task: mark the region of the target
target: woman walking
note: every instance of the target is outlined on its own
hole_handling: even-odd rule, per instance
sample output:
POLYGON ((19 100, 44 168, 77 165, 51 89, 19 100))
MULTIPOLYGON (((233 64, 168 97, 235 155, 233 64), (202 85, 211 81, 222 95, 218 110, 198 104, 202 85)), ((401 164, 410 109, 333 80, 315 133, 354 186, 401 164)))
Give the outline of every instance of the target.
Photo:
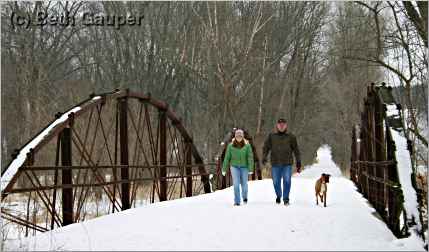
POLYGON ((223 163, 222 171, 222 175, 225 176, 227 169, 231 166, 231 174, 233 179, 234 195, 234 206, 239 206, 241 201, 240 192, 240 184, 241 186, 242 196, 244 204, 247 204, 248 198, 248 175, 253 173, 254 168, 254 164, 253 153, 252 148, 248 142, 244 137, 244 131, 241 129, 236 129, 234 137, 231 143, 228 144, 223 163))

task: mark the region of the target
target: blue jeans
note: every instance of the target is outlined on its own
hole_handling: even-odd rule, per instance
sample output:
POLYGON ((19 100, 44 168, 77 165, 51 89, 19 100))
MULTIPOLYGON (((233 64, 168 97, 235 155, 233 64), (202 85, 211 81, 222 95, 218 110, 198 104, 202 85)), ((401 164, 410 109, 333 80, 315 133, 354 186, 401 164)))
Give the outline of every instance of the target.
POLYGON ((240 184, 241 186, 243 199, 247 199, 248 191, 248 184, 247 186, 248 178, 248 170, 246 167, 242 166, 232 166, 231 169, 231 173, 233 181, 234 193, 234 203, 236 204, 240 204, 241 200, 240 195, 240 184))
POLYGON ((282 198, 282 194, 281 179, 283 179, 283 201, 289 201, 289 196, 291 185, 292 166, 290 165, 273 165, 272 168, 272 175, 273 183, 275 191, 277 198, 282 198))

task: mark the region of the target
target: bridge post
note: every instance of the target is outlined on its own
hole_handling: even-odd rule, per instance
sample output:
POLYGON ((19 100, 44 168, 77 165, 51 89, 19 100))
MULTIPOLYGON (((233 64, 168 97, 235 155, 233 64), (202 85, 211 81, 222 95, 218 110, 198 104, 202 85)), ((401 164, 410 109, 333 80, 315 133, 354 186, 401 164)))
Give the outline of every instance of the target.
MULTIPOLYGON (((51 230, 54 229, 55 219, 56 207, 55 209, 56 203, 57 191, 55 188, 53 191, 53 198, 52 203, 53 207, 51 217, 51 230)), ((57 136, 56 156, 55 161, 55 166, 59 167, 59 161, 61 146, 61 134, 57 136)), ((57 186, 58 182, 58 169, 55 169, 54 176, 54 186, 57 186)), ((56 117, 59 118, 59 117, 60 116, 56 117)))
POLYGON ((166 147, 167 141, 167 119, 166 112, 160 109, 159 114, 159 122, 160 128, 159 126, 160 132, 159 136, 160 142, 160 147, 159 158, 160 156, 159 162, 160 166, 159 171, 160 171, 159 175, 160 183, 160 191, 159 200, 162 201, 166 201, 167 199, 167 182, 166 178, 167 174, 167 145, 166 147))
POLYGON ((187 147, 186 154, 186 167, 185 171, 186 177, 186 197, 191 197, 192 195, 192 189, 193 191, 192 185, 193 181, 192 176, 192 166, 191 168, 192 162, 192 143, 189 141, 187 141, 186 144, 186 149, 187 147))
MULTIPOLYGON (((374 128, 375 134, 375 157, 377 162, 381 162, 386 160, 386 153, 384 132, 383 117, 383 113, 384 107, 381 100, 380 100, 379 96, 376 96, 374 107, 375 111, 374 113, 375 121, 374 125, 375 129, 374 128)), ((384 183, 377 182, 377 194, 379 209, 382 214, 385 217, 387 213, 385 209, 386 209, 387 190, 386 184, 384 183)), ((376 167, 376 176, 384 181, 385 179, 385 172, 386 166, 377 164, 376 167)))
MULTIPOLYGON (((367 109, 368 109, 367 118, 368 143, 367 147, 368 149, 368 159, 370 162, 374 162, 376 161, 374 148, 375 142, 374 137, 375 133, 374 128, 374 101, 373 97, 374 95, 371 88, 369 88, 368 101, 369 103, 367 109)), ((370 163, 368 165, 367 171, 369 175, 369 198, 370 202, 376 202, 376 190, 375 185, 374 187, 375 182, 372 178, 372 176, 376 177, 375 171, 375 167, 374 163, 370 163)), ((373 208, 377 208, 376 204, 373 208)))
MULTIPOLYGON (((120 161, 122 166, 127 166, 121 168, 121 181, 129 181, 129 171, 128 167, 129 163, 128 144, 128 122, 127 118, 128 106, 127 98, 123 98, 118 101, 120 106, 119 110, 120 128, 120 161)), ((129 195, 130 187, 129 182, 121 183, 121 192, 122 210, 130 209, 130 199, 129 195)))
MULTIPOLYGON (((388 194, 389 197, 387 202, 388 204, 388 224, 392 231, 396 236, 400 236, 401 232, 400 222, 400 218, 402 209, 402 196, 400 196, 401 192, 401 188, 390 187, 388 194)), ((396 146, 392 138, 391 133, 387 130, 388 126, 386 124, 386 136, 387 160, 395 160, 395 154, 396 146)), ((396 164, 390 164, 387 168, 387 178, 392 181, 398 182, 398 175, 397 171, 398 171, 396 164)))
MULTIPOLYGON (((365 106, 364 111, 362 115, 362 119, 361 142, 364 151, 361 152, 361 160, 364 161, 369 161, 368 148, 369 143, 368 136, 368 127, 367 123, 368 117, 368 107, 369 105, 366 99, 365 102, 365 106)), ((363 172, 365 175, 365 177, 363 181, 363 188, 364 195, 368 200, 370 196, 369 191, 369 180, 368 176, 369 174, 368 167, 368 163, 366 162, 362 164, 362 168, 363 172)))
MULTIPOLYGON (((70 186, 72 183, 72 171, 70 167, 62 170, 62 202, 63 226, 65 226, 73 223, 73 190, 70 186), (68 188, 64 188, 64 186, 69 186, 68 188)), ((68 127, 63 129, 61 133, 61 166, 72 166, 72 151, 71 128, 68 127)))
POLYGON ((356 148, 357 141, 356 138, 356 132, 354 127, 353 127, 352 132, 352 136, 351 151, 351 155, 350 174, 350 179, 354 182, 357 187, 358 183, 356 177, 357 179, 356 163, 355 165, 356 157, 357 156, 356 153, 357 153, 356 148))

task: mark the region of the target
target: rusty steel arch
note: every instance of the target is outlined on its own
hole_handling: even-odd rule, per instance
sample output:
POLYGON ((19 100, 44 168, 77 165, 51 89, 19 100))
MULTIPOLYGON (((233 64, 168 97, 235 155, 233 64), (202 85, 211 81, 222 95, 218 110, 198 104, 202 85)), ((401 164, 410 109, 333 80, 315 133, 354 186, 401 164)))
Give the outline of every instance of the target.
POLYGON ((101 215, 115 212, 150 203, 211 192, 211 187, 206 167, 191 138, 180 119, 169 107, 167 103, 153 98, 150 94, 145 94, 119 89, 112 92, 96 95, 92 94, 89 98, 63 113, 57 113, 54 119, 31 140, 13 154, 13 159, 2 173, 2 217, 10 222, 24 227, 26 235, 31 231, 45 231, 101 215), (33 212, 37 212, 36 216, 30 216, 33 212))

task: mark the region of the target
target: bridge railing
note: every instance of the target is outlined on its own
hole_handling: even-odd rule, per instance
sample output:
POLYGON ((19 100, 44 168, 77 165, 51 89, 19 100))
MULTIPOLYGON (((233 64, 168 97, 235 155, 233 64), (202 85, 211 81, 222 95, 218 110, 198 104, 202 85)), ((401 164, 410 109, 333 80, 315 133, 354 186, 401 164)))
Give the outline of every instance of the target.
MULTIPOLYGON (((107 169, 120 169, 127 168, 132 170, 135 169, 140 169, 140 172, 151 171, 152 176, 148 176, 139 178, 134 178, 122 180, 113 180, 107 179, 107 181, 102 183, 87 183, 90 181, 86 181, 78 184, 74 183, 67 185, 62 184, 48 185, 42 185, 26 186, 22 188, 14 188, 4 194, 9 195, 19 193, 58 189, 92 187, 100 187, 108 185, 114 185, 126 183, 145 181, 157 182, 167 180, 180 179, 184 181, 188 178, 200 177, 204 175, 214 175, 210 173, 201 173, 198 171, 191 174, 185 174, 185 168, 198 168, 202 166, 207 167, 216 166, 216 163, 206 163, 208 164, 181 165, 180 167, 172 165, 156 165, 146 166, 140 165, 128 166, 124 165, 110 166, 96 166, 96 167, 80 166, 22 166, 22 171, 25 172, 29 171, 30 172, 42 171, 51 172, 66 170, 70 170, 75 171, 79 170, 94 169, 100 170, 107 169), (166 169, 169 176, 159 176, 162 167, 166 169)), ((113 176, 108 176, 106 177, 110 178, 113 176)))
POLYGON ((386 113, 386 103, 391 104, 395 104, 391 92, 391 88, 384 86, 376 86, 373 84, 368 88, 364 106, 364 110, 361 115, 361 122, 359 126, 354 127, 352 131, 351 160, 350 173, 351 179, 356 185, 358 189, 373 206, 392 231, 398 237, 402 237, 407 235, 406 217, 403 204, 404 200, 403 193, 399 179, 397 163, 395 155, 396 146, 391 134, 391 128, 401 127, 400 118, 387 118, 386 113))
POLYGON ((21 171, 31 182, 30 186, 24 183, 18 184, 6 193, 8 196, 2 204, 2 218, 17 225, 25 228, 25 235, 29 235, 29 231, 42 232, 52 229, 57 226, 62 226, 63 215, 68 212, 63 210, 63 206, 58 202, 62 197, 64 190, 69 189, 73 191, 72 208, 71 217, 73 222, 79 222, 87 219, 121 210, 121 185, 128 184, 130 195, 130 205, 135 207, 160 201, 160 184, 165 183, 167 200, 204 194, 204 184, 200 178, 205 175, 210 176, 209 172, 202 174, 200 170, 202 165, 207 171, 214 170, 215 162, 206 164, 158 165, 103 165, 94 167, 88 166, 22 166, 21 171), (71 171, 73 179, 70 184, 61 184, 55 175, 65 170, 71 171), (103 175, 104 180, 95 180, 94 176, 87 174, 86 178, 75 176, 80 171, 87 171, 89 170, 97 170, 97 174, 103 175), (118 172, 122 169, 127 169, 131 172, 129 179, 121 179, 118 172), (97 213, 91 213, 90 208, 97 204, 97 213), (162 170, 166 171, 166 176, 160 176, 162 170), (186 173, 186 169, 192 169, 191 173, 186 173), (117 170, 117 175, 111 172, 117 170), (43 220, 52 220, 50 222, 43 220))

